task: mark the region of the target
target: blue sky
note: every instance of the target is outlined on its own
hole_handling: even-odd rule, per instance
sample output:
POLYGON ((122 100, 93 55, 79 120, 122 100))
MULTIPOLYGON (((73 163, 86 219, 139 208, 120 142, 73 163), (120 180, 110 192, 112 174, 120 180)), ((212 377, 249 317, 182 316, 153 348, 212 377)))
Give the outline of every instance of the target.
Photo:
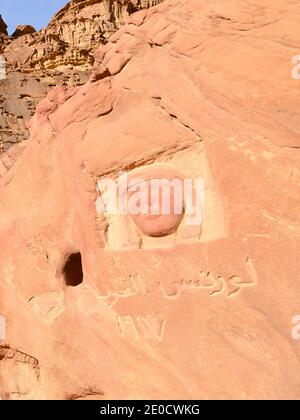
POLYGON ((8 31, 10 35, 19 24, 28 24, 34 26, 38 30, 47 25, 54 14, 66 4, 68 0, 0 0, 0 13, 8 26, 8 31))

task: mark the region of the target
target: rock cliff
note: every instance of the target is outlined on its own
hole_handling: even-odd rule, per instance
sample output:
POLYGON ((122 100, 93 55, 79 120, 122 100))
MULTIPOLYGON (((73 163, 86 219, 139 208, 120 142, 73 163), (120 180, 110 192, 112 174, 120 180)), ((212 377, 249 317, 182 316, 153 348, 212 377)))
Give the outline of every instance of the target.
MULTIPOLYGON (((28 139, 27 123, 34 113, 37 104, 53 86, 62 85, 82 85, 88 80, 93 62, 93 53, 100 44, 106 43, 110 35, 114 33, 127 19, 130 14, 138 10, 158 4, 161 0, 75 0, 70 2, 54 16, 47 28, 37 32, 29 25, 19 26, 11 37, 2 36, 0 50, 6 60, 7 74, 7 81, 0 80, 0 149, 5 150, 13 144, 28 139)), ((6 24, 0 19, 0 33, 6 34, 6 24)))
MULTIPOLYGON (((2 169, 0 183, 0 320, 2 340, 0 347, 0 395, 4 399, 300 399, 300 393, 300 273, 299 258, 300 236, 300 152, 299 79, 292 77, 300 43, 298 2, 290 0, 254 0, 246 2, 238 0, 167 0, 158 6, 132 14, 127 23, 96 51, 91 78, 82 86, 55 87, 39 105, 30 126, 31 138, 1 155, 2 169), (133 192, 122 187, 125 174, 138 185, 145 178, 147 186, 154 178, 192 181, 190 195, 196 198, 199 184, 203 217, 195 223, 189 223, 187 195, 180 197, 181 215, 109 213, 109 202, 116 191, 133 192), (104 185, 106 180, 117 186, 115 191, 104 185)), ((71 5, 53 20, 72 12, 71 5)))

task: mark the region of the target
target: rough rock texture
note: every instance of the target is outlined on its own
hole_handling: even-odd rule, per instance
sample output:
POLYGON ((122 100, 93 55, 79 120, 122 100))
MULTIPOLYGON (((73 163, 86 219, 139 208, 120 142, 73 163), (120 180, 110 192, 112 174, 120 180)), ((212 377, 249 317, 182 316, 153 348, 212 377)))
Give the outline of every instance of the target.
POLYGON ((14 150, 15 156, 4 154, 7 168, 19 157, 9 171, 3 170, 0 185, 0 312, 6 319, 6 336, 0 352, 0 386, 2 398, 94 399, 137 398, 287 399, 300 397, 300 343, 292 339, 292 318, 299 313, 300 177, 299 161, 300 155, 299 82, 291 78, 291 57, 297 54, 300 41, 298 2, 284 0, 244 2, 237 0, 202 2, 198 0, 167 1, 153 9, 139 12, 97 52, 92 80, 81 88, 55 88, 39 105, 31 126, 31 137, 24 151, 14 150), (123 170, 139 175, 165 171, 196 180, 198 176, 205 180, 205 210, 202 228, 188 230, 184 220, 170 236, 150 237, 130 218, 97 214, 96 207, 101 189, 97 193, 96 182, 106 176, 115 177, 123 170))
MULTIPOLYGON (((127 19, 129 15, 135 11, 158 4, 162 0, 75 0, 70 2, 54 16, 48 27, 38 32, 28 25, 18 27, 12 37, 0 39, 0 45, 2 42, 2 51, 7 63, 8 77, 6 81, 0 80, 0 151, 7 148, 13 144, 28 139, 27 122, 33 114, 37 104, 53 86, 62 85, 82 85, 88 80, 93 62, 93 53, 100 44, 106 43, 109 36, 117 30, 127 19)), ((0 29, 5 33, 5 24, 0 22, 0 29)))
POLYGON ((12 35, 13 38, 16 38, 21 36, 26 35, 32 34, 36 32, 35 28, 30 25, 18 25, 15 31, 12 35))
POLYGON ((1 14, 0 17, 0 34, 8 35, 7 34, 7 26, 3 20, 1 14))

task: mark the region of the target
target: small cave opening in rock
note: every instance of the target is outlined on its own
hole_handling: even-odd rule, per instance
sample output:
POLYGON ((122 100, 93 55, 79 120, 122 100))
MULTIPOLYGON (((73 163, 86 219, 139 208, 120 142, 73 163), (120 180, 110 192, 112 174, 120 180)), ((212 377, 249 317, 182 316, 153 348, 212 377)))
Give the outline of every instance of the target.
POLYGON ((75 287, 80 285, 83 281, 83 276, 82 257, 80 252, 70 254, 67 259, 63 269, 63 274, 64 280, 66 285, 70 287, 75 287))

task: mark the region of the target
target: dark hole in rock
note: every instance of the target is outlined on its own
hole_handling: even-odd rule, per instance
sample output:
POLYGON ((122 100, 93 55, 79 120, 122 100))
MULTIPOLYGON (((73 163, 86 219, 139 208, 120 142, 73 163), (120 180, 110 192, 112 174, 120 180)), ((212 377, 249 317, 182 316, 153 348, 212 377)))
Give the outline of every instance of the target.
POLYGON ((64 279, 67 286, 75 287, 79 285, 83 282, 83 275, 82 260, 81 253, 74 253, 70 255, 69 256, 64 266, 63 273, 64 279))

